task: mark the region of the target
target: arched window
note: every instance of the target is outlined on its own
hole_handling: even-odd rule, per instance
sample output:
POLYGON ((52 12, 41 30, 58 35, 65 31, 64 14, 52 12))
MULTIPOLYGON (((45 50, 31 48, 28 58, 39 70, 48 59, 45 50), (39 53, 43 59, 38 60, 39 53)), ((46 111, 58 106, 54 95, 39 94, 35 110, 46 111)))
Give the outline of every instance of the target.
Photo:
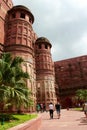
POLYGON ((49 46, 45 45, 45 49, 48 49, 48 47, 49 46))
POLYGON ((14 13, 12 13, 12 18, 16 18, 16 14, 14 13))
POLYGON ((21 13, 20 17, 25 19, 25 14, 23 13, 21 13))
POLYGON ((32 23, 32 19, 30 18, 29 17, 29 22, 32 23))
POLYGON ((41 44, 39 44, 39 49, 41 49, 41 44))

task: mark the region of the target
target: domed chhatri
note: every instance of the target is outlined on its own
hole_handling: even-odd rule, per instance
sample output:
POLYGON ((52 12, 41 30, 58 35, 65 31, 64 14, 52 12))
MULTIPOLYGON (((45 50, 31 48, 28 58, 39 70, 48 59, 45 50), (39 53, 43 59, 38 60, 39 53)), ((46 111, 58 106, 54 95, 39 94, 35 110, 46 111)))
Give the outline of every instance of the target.
POLYGON ((33 23, 34 21, 34 17, 30 10, 28 10, 30 9, 25 6, 21 5, 16 5, 18 6, 14 6, 7 12, 10 13, 13 11, 19 10, 23 11, 23 10, 30 14, 32 18, 33 23))
POLYGON ((47 38, 43 37, 39 37, 36 41, 36 44, 41 43, 46 43, 50 45, 51 48, 52 46, 50 42, 47 38))
POLYGON ((37 42, 46 42, 50 43, 50 42, 47 38, 43 37, 39 37, 36 41, 37 42))

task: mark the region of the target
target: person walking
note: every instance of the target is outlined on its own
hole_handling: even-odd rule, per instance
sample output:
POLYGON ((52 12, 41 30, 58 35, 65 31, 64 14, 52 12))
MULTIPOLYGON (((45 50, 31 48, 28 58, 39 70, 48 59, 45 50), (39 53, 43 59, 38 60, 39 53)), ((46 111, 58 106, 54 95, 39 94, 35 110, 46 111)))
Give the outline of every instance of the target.
POLYGON ((47 105, 43 104, 43 112, 46 111, 46 106, 47 105))
POLYGON ((54 119, 53 118, 54 106, 52 102, 50 102, 49 107, 49 109, 50 119, 54 119))
POLYGON ((58 102, 55 104, 55 108, 57 113, 58 119, 60 118, 60 114, 61 106, 59 102, 58 102))
POLYGON ((85 102, 83 106, 84 113, 87 119, 87 102, 85 102))
POLYGON ((41 109, 40 104, 37 104, 36 107, 36 111, 39 112, 40 112, 41 109))

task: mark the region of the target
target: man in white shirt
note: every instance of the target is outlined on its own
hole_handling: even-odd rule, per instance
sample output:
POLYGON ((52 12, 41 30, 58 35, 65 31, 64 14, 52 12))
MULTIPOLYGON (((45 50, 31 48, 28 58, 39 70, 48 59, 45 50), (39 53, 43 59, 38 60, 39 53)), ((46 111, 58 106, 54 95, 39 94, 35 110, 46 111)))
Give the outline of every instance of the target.
POLYGON ((52 101, 49 105, 49 110, 50 118, 53 119, 54 106, 53 107, 52 101))

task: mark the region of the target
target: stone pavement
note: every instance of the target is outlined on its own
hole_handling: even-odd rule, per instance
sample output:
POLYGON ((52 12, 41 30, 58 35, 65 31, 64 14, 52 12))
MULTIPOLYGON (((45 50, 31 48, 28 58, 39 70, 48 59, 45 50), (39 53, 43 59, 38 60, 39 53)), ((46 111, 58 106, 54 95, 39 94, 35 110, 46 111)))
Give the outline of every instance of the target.
POLYGON ((41 114, 42 118, 42 124, 39 130, 87 130, 87 117, 86 119, 83 111, 77 111, 70 109, 71 110, 62 109, 61 112, 61 116, 59 120, 57 117, 57 115, 55 111, 54 114, 54 118, 52 119, 50 119, 49 114, 49 112, 45 112, 41 114))

